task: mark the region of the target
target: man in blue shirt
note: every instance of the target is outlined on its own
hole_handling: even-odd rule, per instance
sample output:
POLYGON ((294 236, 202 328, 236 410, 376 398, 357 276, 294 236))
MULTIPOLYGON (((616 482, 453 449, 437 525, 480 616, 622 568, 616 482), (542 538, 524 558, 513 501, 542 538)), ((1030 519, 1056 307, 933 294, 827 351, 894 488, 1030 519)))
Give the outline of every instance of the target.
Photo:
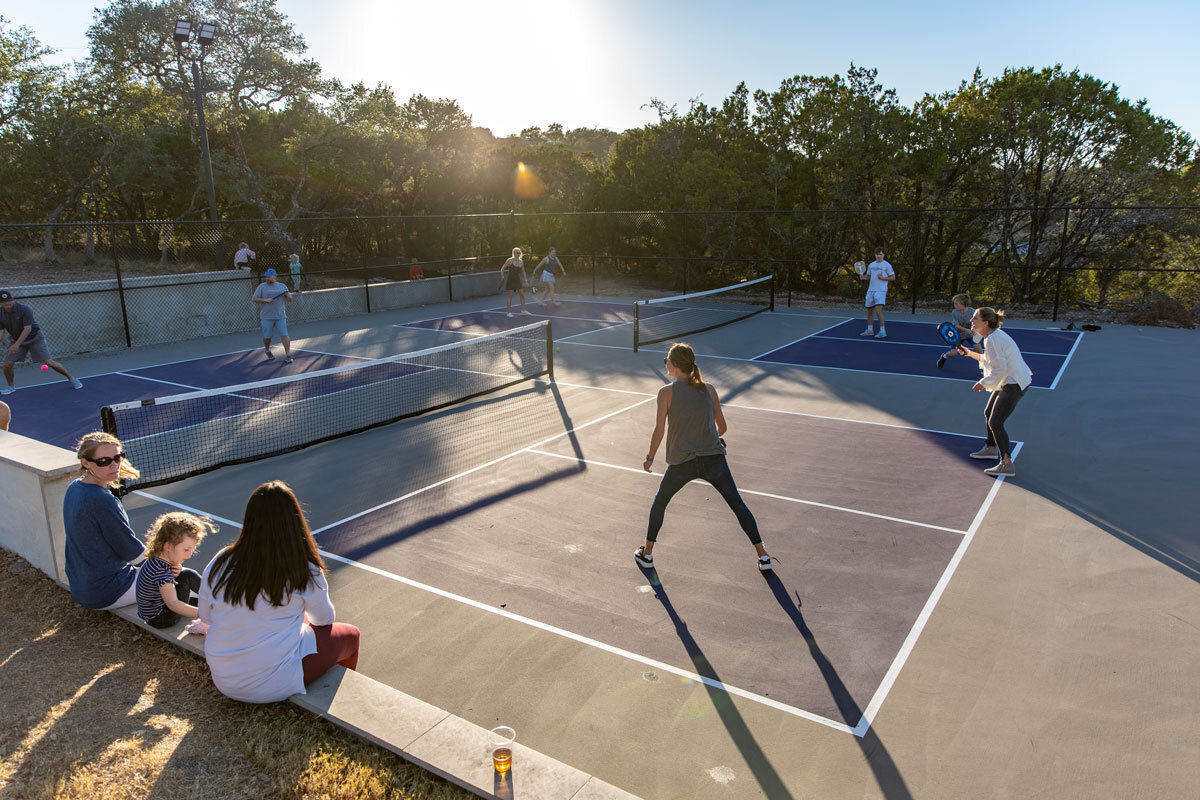
POLYGON ((10 343, 4 355, 3 370, 7 385, 0 389, 0 394, 7 395, 15 392, 14 365, 29 357, 64 376, 76 390, 83 388, 82 382, 74 377, 59 363, 51 359, 46 339, 36 322, 29 306, 16 302, 10 291, 0 289, 0 327, 8 333, 10 343))

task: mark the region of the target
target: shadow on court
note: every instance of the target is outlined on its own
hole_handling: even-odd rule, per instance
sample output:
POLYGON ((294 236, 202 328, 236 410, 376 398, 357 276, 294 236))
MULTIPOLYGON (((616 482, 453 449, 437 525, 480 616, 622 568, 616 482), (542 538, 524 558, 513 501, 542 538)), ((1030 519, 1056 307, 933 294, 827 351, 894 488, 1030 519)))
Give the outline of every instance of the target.
MULTIPOLYGON (((794 797, 754 737, 744 719, 734 704, 731 695, 722 687, 714 686, 706 679, 703 684, 713 706, 734 743, 766 796, 778 800, 790 799, 794 797)), ((674 626, 678 636, 699 675, 716 682, 722 681, 705 654, 674 607, 655 569, 643 570, 654 591, 654 597, 660 602, 674 626)))
MULTIPOLYGON (((863 712, 843 682, 836 669, 825 655, 805 620, 800 607, 801 603, 798 593, 794 602, 780 578, 772 572, 763 572, 763 576, 780 606, 787 614, 808 645, 813 660, 819 669, 845 722, 853 728, 862 720, 863 712)), ((866 761, 870 765, 883 796, 891 800, 911 800, 912 796, 895 762, 873 726, 868 726, 863 736, 854 736, 866 761)))

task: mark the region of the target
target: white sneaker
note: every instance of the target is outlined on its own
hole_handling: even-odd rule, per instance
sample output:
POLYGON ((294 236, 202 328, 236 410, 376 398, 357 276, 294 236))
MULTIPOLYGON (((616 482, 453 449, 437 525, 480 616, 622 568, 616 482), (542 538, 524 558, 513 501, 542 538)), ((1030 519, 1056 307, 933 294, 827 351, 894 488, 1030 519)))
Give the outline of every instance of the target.
POLYGON ((986 446, 977 451, 970 453, 969 457, 973 459, 984 460, 988 460, 999 459, 1000 453, 997 446, 986 446))
POLYGON ((530 316, 533 314, 527 310, 523 310, 521 314, 526 316, 530 316))
POLYGON ((869 328, 858 335, 865 337, 873 337, 875 334, 873 330, 869 328))
POLYGON ((508 318, 513 318, 514 316, 514 314, 510 312, 508 312, 507 315, 508 318))
POLYGON ((71 384, 74 389, 82 389, 83 385, 82 381, 78 379, 72 379, 71 384))
POLYGON ((764 572, 773 570, 773 563, 772 558, 767 554, 765 554, 758 558, 757 562, 759 570, 764 572))
POLYGON ((15 392, 15 388, 11 386, 6 386, 0 390, 0 395, 9 395, 15 392))
POLYGON ((984 470, 985 473, 992 476, 1015 476, 1015 466, 1011 461, 1007 463, 1001 461, 994 466, 984 470))

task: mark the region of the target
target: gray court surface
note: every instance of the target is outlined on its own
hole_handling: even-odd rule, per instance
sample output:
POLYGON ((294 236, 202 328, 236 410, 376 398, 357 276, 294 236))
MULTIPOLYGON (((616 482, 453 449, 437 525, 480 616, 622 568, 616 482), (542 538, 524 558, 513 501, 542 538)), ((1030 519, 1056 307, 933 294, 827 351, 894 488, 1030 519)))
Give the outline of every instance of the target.
MULTIPOLYGON (((1191 795, 1200 776, 1200 536, 1193 464, 1200 440, 1193 400, 1200 388, 1193 331, 1108 327, 1084 336, 1055 391, 1030 391, 1008 426, 1020 444, 1016 478, 996 482, 964 455, 979 446, 984 398, 961 382, 749 361, 754 356, 851 317, 848 313, 781 310, 691 338, 703 369, 726 403, 730 465, 779 568, 764 577, 731 513, 706 483, 689 485, 673 500, 655 553, 658 570, 644 573, 632 560, 659 477, 641 471, 666 345, 632 354, 621 331, 610 328, 560 342, 555 383, 534 382, 453 408, 269 460, 227 468, 125 498, 136 529, 172 506, 202 510, 222 521, 222 531, 193 558, 197 569, 235 535, 248 492, 265 479, 285 479, 297 490, 328 559, 338 615, 363 629, 362 672, 480 725, 510 724, 524 743, 644 798, 1153 797, 1191 795)), ((492 307, 494 300, 295 327, 297 344, 325 352, 376 357, 454 340, 462 335, 393 325, 492 307)), ((235 349, 238 336, 72 363, 84 375, 235 349)))

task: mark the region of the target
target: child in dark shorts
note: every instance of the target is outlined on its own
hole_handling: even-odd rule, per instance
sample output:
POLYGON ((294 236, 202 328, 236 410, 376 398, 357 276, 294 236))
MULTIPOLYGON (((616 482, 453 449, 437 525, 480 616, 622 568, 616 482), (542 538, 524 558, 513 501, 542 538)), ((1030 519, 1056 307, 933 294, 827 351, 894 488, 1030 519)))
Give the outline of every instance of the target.
POLYGON ((182 617, 198 619, 197 605, 201 576, 193 570, 182 567, 182 562, 191 556, 204 536, 218 529, 211 519, 184 512, 172 512, 158 517, 147 532, 146 560, 139 569, 136 581, 136 598, 139 617, 153 627, 161 629, 171 627, 182 617))

